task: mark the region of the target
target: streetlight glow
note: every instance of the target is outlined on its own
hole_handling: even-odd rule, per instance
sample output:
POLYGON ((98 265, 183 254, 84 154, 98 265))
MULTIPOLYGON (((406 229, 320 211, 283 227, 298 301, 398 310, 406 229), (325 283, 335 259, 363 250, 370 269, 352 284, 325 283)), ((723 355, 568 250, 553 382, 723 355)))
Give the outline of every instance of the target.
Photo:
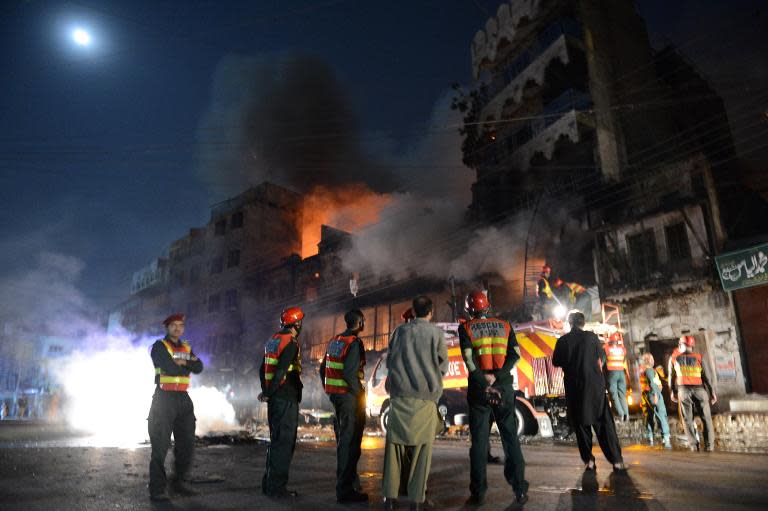
POLYGON ((72 32, 72 37, 76 44, 80 46, 89 46, 91 42, 91 37, 89 33, 83 29, 77 28, 72 32))

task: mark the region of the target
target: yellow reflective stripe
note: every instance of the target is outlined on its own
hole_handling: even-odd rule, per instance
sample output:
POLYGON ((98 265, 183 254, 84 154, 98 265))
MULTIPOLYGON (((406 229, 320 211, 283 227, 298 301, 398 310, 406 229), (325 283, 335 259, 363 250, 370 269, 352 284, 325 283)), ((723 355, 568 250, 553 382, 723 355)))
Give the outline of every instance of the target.
POLYGON ((524 358, 520 358, 517 363, 518 370, 522 372, 524 376, 526 376, 529 381, 533 382, 534 380, 533 370, 531 365, 529 361, 524 358))
POLYGON ((343 369, 344 367, 344 363, 342 362, 337 362, 328 360, 327 362, 326 360, 326 366, 327 368, 338 369, 343 369))
POLYGON ((158 366, 156 369, 155 367, 155 374, 161 374, 161 370, 158 366))
POLYGON ((506 355, 507 351, 506 347, 502 348, 481 348, 477 350, 476 350, 479 355, 498 355, 496 354, 506 355))
POLYGON ((548 355, 542 351, 534 342, 525 335, 521 333, 517 333, 516 336, 517 341, 522 350, 526 352, 533 358, 544 358, 548 355))
POLYGON ((683 376, 700 376, 702 372, 701 368, 700 367, 696 367, 686 366, 682 365, 681 367, 680 365, 681 372, 683 376))
POLYGON ((509 339, 502 337, 484 337, 482 338, 476 339, 472 341, 473 347, 476 347, 494 344, 507 344, 509 339))
POLYGON ((160 383, 190 383, 190 377, 178 376, 166 376, 162 375, 164 376, 160 376, 160 383))
POLYGON ((299 364, 290 364, 287 369, 288 372, 296 371, 300 371, 301 369, 301 365, 299 364))
POLYGON ((274 364, 275 366, 278 362, 278 359, 276 358, 269 357, 265 357, 265 363, 270 364, 274 364))
POLYGON ((266 373, 265 376, 265 380, 267 380, 268 381, 273 379, 274 377, 274 373, 266 373))
POLYGON ((345 380, 341 379, 330 378, 326 378, 325 384, 327 385, 341 387, 348 387, 348 385, 345 380))

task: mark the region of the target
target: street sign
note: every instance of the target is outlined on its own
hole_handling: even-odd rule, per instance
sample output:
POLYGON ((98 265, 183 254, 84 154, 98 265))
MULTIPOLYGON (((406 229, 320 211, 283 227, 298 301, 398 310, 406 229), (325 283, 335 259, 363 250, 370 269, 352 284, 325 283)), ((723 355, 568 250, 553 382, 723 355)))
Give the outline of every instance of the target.
POLYGON ((766 284, 768 283, 768 246, 768 242, 748 249, 728 253, 720 255, 715 258, 719 276, 724 290, 729 291, 766 284))

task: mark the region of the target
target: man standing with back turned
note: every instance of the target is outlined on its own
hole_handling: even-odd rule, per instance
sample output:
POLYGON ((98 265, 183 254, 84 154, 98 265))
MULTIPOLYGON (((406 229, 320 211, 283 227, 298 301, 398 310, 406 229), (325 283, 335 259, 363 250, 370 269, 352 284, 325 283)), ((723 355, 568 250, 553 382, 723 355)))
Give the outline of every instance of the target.
POLYGON ((448 368, 448 356, 443 331, 430 323, 433 312, 433 302, 426 296, 419 296, 412 301, 415 319, 408 323, 400 325, 393 333, 389 344, 387 356, 388 375, 385 386, 390 396, 390 407, 385 448, 383 487, 385 510, 395 509, 400 483, 401 469, 409 472, 408 491, 412 511, 424 509, 426 485, 431 464, 432 447, 439 423, 437 403, 443 392, 443 376, 448 368), (411 460, 405 467, 405 460, 411 460))

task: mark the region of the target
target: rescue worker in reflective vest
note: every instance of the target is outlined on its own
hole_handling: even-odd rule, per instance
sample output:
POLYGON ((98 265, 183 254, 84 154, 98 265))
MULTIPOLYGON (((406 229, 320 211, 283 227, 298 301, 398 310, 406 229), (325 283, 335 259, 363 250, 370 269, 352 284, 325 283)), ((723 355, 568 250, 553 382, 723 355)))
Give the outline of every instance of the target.
POLYGON ((166 318, 163 323, 167 335, 153 344, 151 351, 151 356, 155 370, 155 382, 156 386, 148 418, 148 429, 151 445, 151 455, 149 471, 149 491, 151 499, 157 501, 168 501, 165 461, 166 455, 171 443, 171 433, 174 438, 174 458, 175 468, 171 483, 172 490, 178 495, 192 495, 197 493, 183 483, 183 479, 187 474, 191 464, 195 438, 195 420, 193 404, 187 392, 190 382, 190 373, 199 374, 203 369, 203 362, 197 358, 186 340, 181 340, 184 330, 185 315, 175 314, 166 318))
POLYGON ((621 421, 625 421, 629 420, 627 398, 627 387, 630 380, 628 368, 626 360, 626 350, 622 340, 618 334, 612 334, 608 341, 604 344, 605 358, 605 367, 607 383, 615 411, 621 421))
POLYGON ((663 444, 665 449, 671 449, 669 425, 668 422, 666 408, 662 393, 662 383, 659 375, 654 368, 654 359, 652 353, 644 353, 641 358, 641 368, 640 381, 642 392, 641 405, 645 420, 646 428, 646 432, 650 445, 654 445, 654 434, 657 421, 662 431, 663 444))
POLYGON ((672 402, 679 402, 680 411, 683 418, 688 443, 690 450, 699 450, 700 446, 696 439, 696 430, 693 405, 695 400, 698 403, 704 428, 705 450, 709 452, 714 450, 715 436, 711 415, 710 406, 716 404, 717 398, 711 386, 706 367, 702 362, 701 354, 693 352, 695 345, 695 338, 690 335, 684 335, 679 338, 678 348, 670 363, 671 369, 669 376, 672 402))
POLYGON ((346 331, 330 339, 320 370, 321 381, 335 409, 334 427, 337 444, 337 476, 336 491, 337 501, 341 503, 354 502, 367 502, 368 495, 359 491, 359 477, 357 473, 357 467, 361 454, 361 444, 366 420, 365 401, 364 369, 366 362, 364 345, 357 335, 365 328, 364 316, 360 310, 354 309, 345 314, 346 331))
POLYGON ((281 329, 269 339, 265 345, 265 354, 260 369, 260 376, 262 391, 258 397, 259 401, 268 403, 268 421, 270 433, 270 444, 267 451, 266 468, 262 481, 262 491, 265 495, 276 498, 297 497, 296 492, 287 489, 290 465, 295 447, 298 423, 298 407, 302 395, 300 347, 298 341, 304 315, 303 311, 297 307, 289 307, 280 314, 281 329))
POLYGON ((470 496, 467 505, 483 505, 487 489, 487 470, 490 416, 492 412, 497 423, 505 456, 504 467, 505 479, 512 486, 517 504, 524 504, 528 499, 528 482, 524 479, 525 463, 518 439, 515 406, 515 394, 511 372, 520 357, 520 353, 514 331, 507 321, 490 316, 490 303, 485 292, 473 292, 466 297, 465 306, 470 319, 459 326, 460 349, 468 371, 468 387, 469 421, 471 438, 470 459, 470 496))
POLYGON ((543 318, 549 314, 549 309, 555 297, 554 293, 549 281, 551 274, 551 267, 548 265, 543 265, 540 277, 537 283, 537 290, 538 306, 543 318))

